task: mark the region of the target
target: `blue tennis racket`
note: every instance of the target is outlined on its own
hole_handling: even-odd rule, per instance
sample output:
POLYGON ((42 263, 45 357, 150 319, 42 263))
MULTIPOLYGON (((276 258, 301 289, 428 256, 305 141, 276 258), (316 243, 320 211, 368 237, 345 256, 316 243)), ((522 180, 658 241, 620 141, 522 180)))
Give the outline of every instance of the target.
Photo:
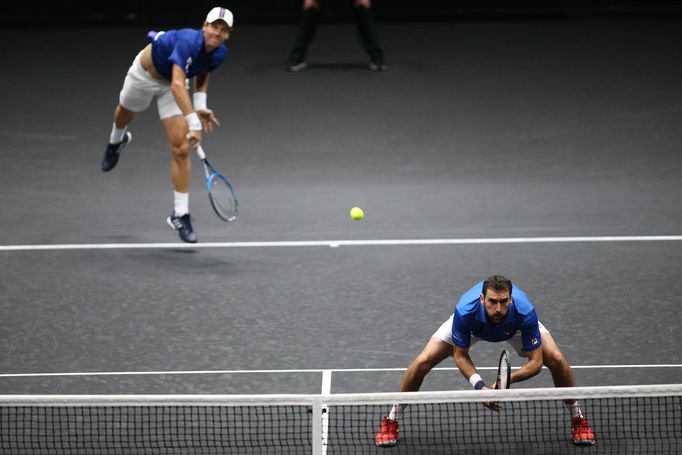
POLYGON ((202 162, 208 194, 209 200, 217 216, 224 221, 229 222, 236 220, 238 211, 238 202, 236 194, 233 187, 227 178, 213 167, 209 162, 201 145, 199 145, 196 150, 199 157, 202 162))

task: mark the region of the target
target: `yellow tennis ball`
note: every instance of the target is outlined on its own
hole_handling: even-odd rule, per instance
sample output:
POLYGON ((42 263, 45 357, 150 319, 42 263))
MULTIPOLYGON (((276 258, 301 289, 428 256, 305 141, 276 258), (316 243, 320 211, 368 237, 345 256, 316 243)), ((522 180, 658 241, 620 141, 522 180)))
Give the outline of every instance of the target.
POLYGON ((359 207, 353 207, 350 211, 350 217, 355 220, 361 220, 364 218, 364 214, 363 210, 359 207))

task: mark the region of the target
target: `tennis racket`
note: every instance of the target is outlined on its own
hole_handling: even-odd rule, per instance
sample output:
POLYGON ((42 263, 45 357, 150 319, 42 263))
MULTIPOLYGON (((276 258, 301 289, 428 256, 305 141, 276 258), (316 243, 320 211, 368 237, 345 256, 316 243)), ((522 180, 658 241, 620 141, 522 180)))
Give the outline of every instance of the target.
POLYGON ((496 382, 496 389, 509 389, 511 382, 511 367, 509 358, 509 354, 507 350, 503 350, 500 356, 498 366, 498 370, 496 382))
POLYGON ((236 220, 238 209, 238 201, 234 189, 226 177, 214 168, 209 162, 201 145, 199 145, 196 149, 198 155, 202 163, 205 177, 209 200, 217 216, 224 221, 229 222, 236 220))
MULTIPOLYGON (((511 367, 509 358, 509 354, 507 350, 503 350, 500 356, 498 366, 497 376, 494 388, 497 390, 508 389, 511 383, 511 367)), ((490 402, 485 402, 484 406, 494 411, 498 412, 504 409, 504 403, 492 401, 490 402)))

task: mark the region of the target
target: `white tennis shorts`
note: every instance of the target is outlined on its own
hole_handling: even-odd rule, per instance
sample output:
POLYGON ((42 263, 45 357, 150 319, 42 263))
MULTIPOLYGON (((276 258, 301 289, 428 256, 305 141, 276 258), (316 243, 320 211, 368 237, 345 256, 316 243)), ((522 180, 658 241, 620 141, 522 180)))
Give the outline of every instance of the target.
MULTIPOLYGON (((432 336, 433 337, 438 338, 453 346, 454 344, 452 333, 452 327, 454 315, 453 313, 448 320, 444 322, 432 336)), ((523 352, 521 331, 517 331, 512 338, 505 341, 514 348, 518 355, 525 357, 523 352)), ((538 322, 540 332, 550 334, 550 333, 542 323, 538 322)), ((470 347, 482 339, 472 335, 470 345, 470 347)))
POLYGON ((140 112, 147 109, 150 105, 153 98, 157 97, 157 105, 159 117, 163 119, 178 115, 182 115, 182 111, 177 104, 170 89, 170 82, 166 81, 162 81, 153 77, 142 65, 140 60, 142 51, 140 52, 134 60, 127 73, 119 98, 119 103, 128 110, 135 112, 140 112))

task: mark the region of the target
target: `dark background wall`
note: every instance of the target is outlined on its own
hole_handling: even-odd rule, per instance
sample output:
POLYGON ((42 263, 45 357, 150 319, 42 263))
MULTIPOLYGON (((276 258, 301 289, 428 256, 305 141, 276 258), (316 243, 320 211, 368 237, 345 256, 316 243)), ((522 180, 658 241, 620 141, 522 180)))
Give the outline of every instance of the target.
MULTIPOLYGON (((295 22, 303 0, 214 0, 210 1, 195 1, 180 7, 169 2, 114 1, 110 2, 93 1, 84 6, 74 2, 32 2, 5 4, 0 9, 0 26, 6 27, 31 25, 64 27, 71 26, 116 25, 185 25, 203 20, 205 14, 212 7, 218 5, 228 7, 235 13, 237 24, 278 23, 295 22)), ((421 21, 444 20, 537 18, 542 19, 554 19, 601 16, 618 17, 667 17, 680 15, 679 1, 667 0, 507 0, 374 0, 374 8, 378 21, 421 21)), ((324 21, 350 21, 349 0, 321 0, 324 21)))

